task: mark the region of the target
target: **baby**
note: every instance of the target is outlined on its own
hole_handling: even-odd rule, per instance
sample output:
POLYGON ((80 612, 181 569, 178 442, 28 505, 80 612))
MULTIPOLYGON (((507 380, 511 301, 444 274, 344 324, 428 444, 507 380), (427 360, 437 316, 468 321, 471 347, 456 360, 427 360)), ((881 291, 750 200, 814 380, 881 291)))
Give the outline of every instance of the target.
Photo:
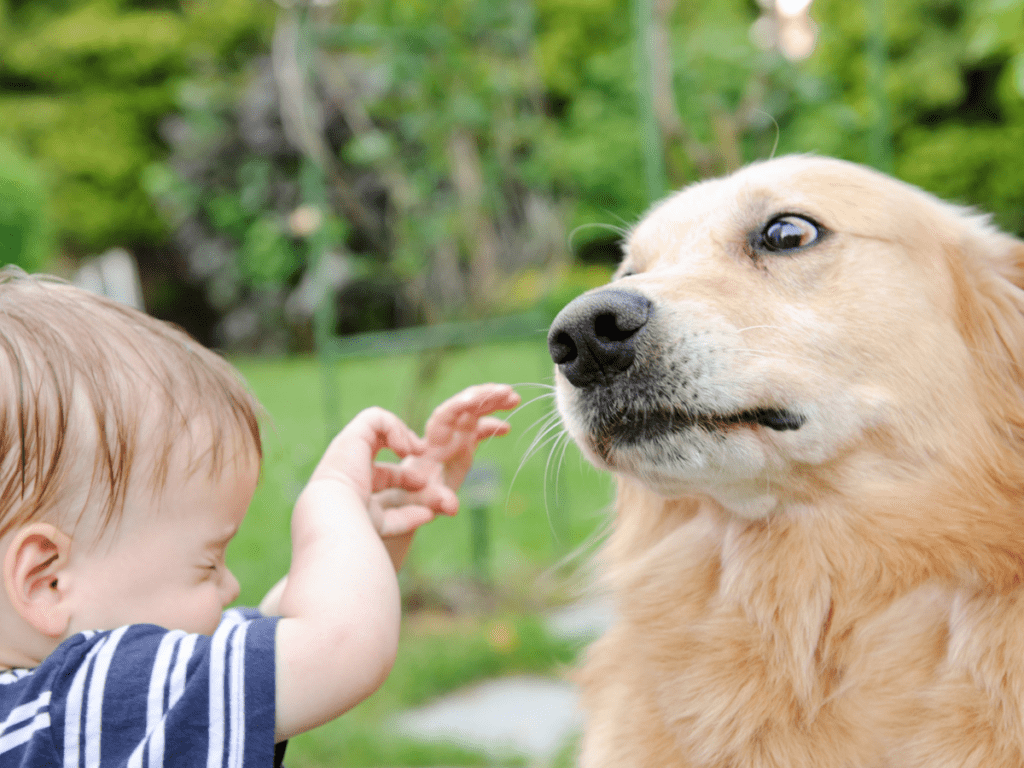
POLYGON ((284 741, 340 715, 375 691, 388 675, 396 653, 401 609, 396 575, 415 529, 440 514, 455 514, 459 487, 480 439, 507 433, 508 424, 488 414, 517 406, 520 398, 506 385, 473 386, 436 409, 421 439, 392 414, 374 407, 359 414, 332 441, 296 503, 291 520, 292 558, 289 572, 255 609, 224 609, 238 597, 239 585, 224 563, 225 550, 244 519, 260 470, 259 407, 230 365, 171 325, 60 282, 0 271, 0 502, 0 553, 3 570, 0 614, 0 764, 22 766, 267 766, 279 764, 284 741), (403 458, 397 465, 374 461, 384 447, 403 458))

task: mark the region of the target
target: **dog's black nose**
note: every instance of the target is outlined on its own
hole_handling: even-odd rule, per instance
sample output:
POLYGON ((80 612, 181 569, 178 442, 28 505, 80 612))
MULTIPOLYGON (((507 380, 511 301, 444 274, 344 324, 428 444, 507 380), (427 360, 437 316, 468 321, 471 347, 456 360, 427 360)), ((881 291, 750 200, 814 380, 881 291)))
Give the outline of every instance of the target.
POLYGON ((647 323, 652 303, 640 294, 623 290, 607 289, 579 297, 567 305, 556 317, 549 331, 548 344, 551 357, 568 380, 576 387, 585 387, 598 383, 607 383, 610 377, 629 368, 635 359, 635 344, 639 333, 647 323))

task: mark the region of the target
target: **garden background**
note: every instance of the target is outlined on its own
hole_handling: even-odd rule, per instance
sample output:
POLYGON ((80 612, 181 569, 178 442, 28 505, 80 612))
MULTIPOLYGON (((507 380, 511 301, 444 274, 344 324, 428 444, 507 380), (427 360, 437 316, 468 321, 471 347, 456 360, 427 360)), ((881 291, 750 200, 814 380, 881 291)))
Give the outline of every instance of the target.
POLYGON ((402 580, 407 616, 400 663, 383 690, 344 719, 295 741, 288 751, 292 766, 479 765, 490 759, 473 751, 400 739, 384 727, 392 713, 475 679, 525 670, 559 672, 580 649, 548 635, 539 616, 572 597, 602 530, 612 487, 569 447, 551 417, 551 366, 543 343, 546 324, 569 298, 608 279, 622 235, 667 190, 776 154, 810 151, 868 163, 944 197, 990 211, 1000 227, 1024 235, 1024 0, 736 0, 280 0, 0 0, 0 259, 73 279, 111 249, 124 249, 137 265, 143 305, 230 356, 266 406, 266 464, 251 514, 228 556, 252 605, 288 566, 288 510, 332 430, 364 406, 382 404, 419 425, 432 405, 467 384, 488 380, 516 383, 528 404, 512 415, 513 434, 481 448, 481 472, 463 498, 464 514, 422 530, 402 580))

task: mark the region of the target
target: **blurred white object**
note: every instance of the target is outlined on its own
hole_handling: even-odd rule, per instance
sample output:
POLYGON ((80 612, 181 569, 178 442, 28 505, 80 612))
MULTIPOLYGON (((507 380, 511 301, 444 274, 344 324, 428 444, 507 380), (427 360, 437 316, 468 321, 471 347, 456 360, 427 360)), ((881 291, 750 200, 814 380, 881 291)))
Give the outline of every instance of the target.
POLYGON ((790 18, 794 18, 805 14, 808 10, 812 0, 776 0, 775 7, 779 14, 790 18))
POLYGON ((811 0, 758 0, 763 13, 755 22, 750 31, 751 40, 763 50, 779 50, 788 60, 797 61, 808 58, 814 51, 817 39, 817 26, 810 16, 811 0))
POLYGON ((335 251, 326 251, 314 267, 305 271, 298 284, 286 300, 284 308, 286 317, 292 322, 299 322, 311 318, 319 305, 327 296, 337 291, 352 279, 355 271, 348 257, 335 251))
POLYGON ((140 278, 135 260, 125 249, 115 248, 85 262, 76 273, 73 279, 74 285, 89 291, 112 299, 140 310, 145 311, 140 278))

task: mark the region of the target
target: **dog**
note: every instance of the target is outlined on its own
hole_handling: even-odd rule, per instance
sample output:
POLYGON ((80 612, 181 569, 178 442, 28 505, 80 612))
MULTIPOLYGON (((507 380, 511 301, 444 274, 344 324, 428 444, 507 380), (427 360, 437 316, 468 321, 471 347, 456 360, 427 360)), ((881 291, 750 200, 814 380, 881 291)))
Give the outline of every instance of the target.
POLYGON ((994 768, 1024 764, 1024 242, 998 230, 988 218, 863 166, 817 156, 787 156, 747 166, 726 177, 697 183, 655 205, 625 237, 623 259, 610 284, 577 297, 556 316, 547 339, 555 367, 555 400, 565 428, 591 463, 618 479, 614 518, 599 563, 615 605, 615 621, 588 650, 576 674, 586 719, 579 763, 586 768, 994 768))

